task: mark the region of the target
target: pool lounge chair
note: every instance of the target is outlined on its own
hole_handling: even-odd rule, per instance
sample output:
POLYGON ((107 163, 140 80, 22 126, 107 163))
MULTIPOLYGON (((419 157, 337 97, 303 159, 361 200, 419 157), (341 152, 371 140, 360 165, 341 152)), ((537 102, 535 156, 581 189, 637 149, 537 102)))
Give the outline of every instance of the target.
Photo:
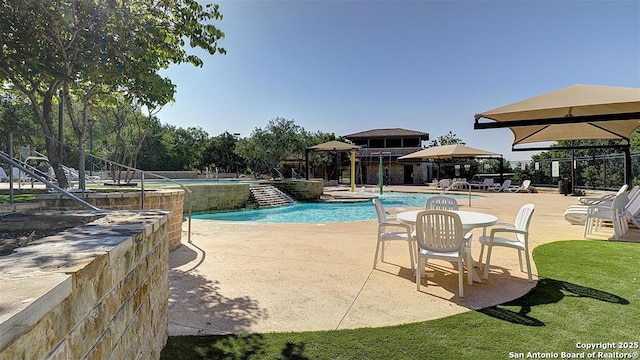
POLYGON ((602 203, 608 201, 612 201, 615 196, 626 191, 629 185, 625 184, 615 193, 611 192, 603 193, 599 195, 595 196, 580 197, 578 198, 579 202, 585 205, 593 205, 602 203))
POLYGON ((511 192, 521 192, 519 191, 531 192, 530 185, 531 185, 531 181, 529 180, 524 180, 520 186, 510 186, 510 188, 508 190, 511 192))
MULTIPOLYGON (((571 205, 566 210, 563 215, 566 221, 567 221, 573 225, 583 225, 587 216, 587 212, 589 207, 594 205, 571 205)), ((640 186, 635 186, 632 190, 628 192, 624 207, 627 214, 627 218, 632 221, 632 215, 638 217, 640 214, 636 213, 635 206, 640 207, 640 186)), ((595 205, 597 205, 603 207, 612 207, 612 201, 608 200, 595 205)), ((640 223, 639 219, 635 220, 640 223)))
POLYGON ((510 179, 506 179, 500 186, 499 184, 494 186, 488 189, 495 191, 496 192, 510 191, 509 190, 511 187, 511 181, 510 179))

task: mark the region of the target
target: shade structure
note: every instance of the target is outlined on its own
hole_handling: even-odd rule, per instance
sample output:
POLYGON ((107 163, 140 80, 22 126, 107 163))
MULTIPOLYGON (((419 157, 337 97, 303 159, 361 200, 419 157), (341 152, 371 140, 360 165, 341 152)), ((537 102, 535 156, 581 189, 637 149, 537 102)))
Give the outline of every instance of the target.
POLYGON ((480 156, 490 156, 501 155, 496 153, 471 147, 469 146, 458 144, 452 145, 444 145, 427 148, 398 158, 399 160, 420 159, 441 159, 462 158, 466 158, 480 156))
POLYGON ((359 146, 352 144, 335 140, 327 142, 321 144, 315 145, 307 148, 307 150, 316 151, 345 151, 354 150, 359 148, 359 146))
POLYGON ((347 151, 351 152, 350 161, 350 173, 351 191, 354 191, 355 187, 355 150, 360 148, 359 146, 352 144, 335 140, 312 146, 307 148, 305 152, 305 177, 308 181, 309 177, 309 152, 314 151, 347 151))
POLYGON ((619 87, 577 84, 494 109, 475 115, 474 129, 509 128, 514 135, 512 150, 544 150, 544 148, 518 148, 517 145, 531 143, 565 140, 582 140, 597 139, 620 140, 626 141, 626 145, 621 146, 625 153, 625 181, 630 184, 632 180, 629 136, 640 127, 640 88, 619 87), (482 118, 494 121, 492 122, 479 122, 482 118))
POLYGON ((577 84, 484 112, 475 115, 475 128, 479 129, 508 127, 514 135, 513 145, 560 140, 616 139, 627 140, 640 125, 640 88, 633 88, 577 84), (495 121, 495 123, 479 123, 482 118, 495 121))

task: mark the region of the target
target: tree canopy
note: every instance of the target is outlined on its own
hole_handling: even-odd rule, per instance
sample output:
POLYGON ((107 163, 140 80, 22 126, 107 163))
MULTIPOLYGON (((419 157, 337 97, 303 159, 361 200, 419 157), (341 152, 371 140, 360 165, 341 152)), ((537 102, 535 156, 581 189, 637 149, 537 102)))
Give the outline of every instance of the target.
POLYGON ((168 78, 160 76, 158 72, 171 64, 188 63, 202 67, 203 60, 187 51, 186 46, 203 49, 210 54, 224 54, 225 50, 217 45, 224 35, 212 22, 223 20, 218 5, 201 6, 196 0, 130 0, 125 2, 80 0, 28 0, 22 1, 0 0, 0 81, 4 87, 28 100, 46 138, 48 156, 62 187, 68 187, 55 141, 54 105, 58 102, 55 96, 60 93, 66 104, 66 112, 79 139, 80 165, 84 166, 83 152, 90 114, 94 106, 117 91, 151 109, 164 105, 173 99, 175 87, 168 78))

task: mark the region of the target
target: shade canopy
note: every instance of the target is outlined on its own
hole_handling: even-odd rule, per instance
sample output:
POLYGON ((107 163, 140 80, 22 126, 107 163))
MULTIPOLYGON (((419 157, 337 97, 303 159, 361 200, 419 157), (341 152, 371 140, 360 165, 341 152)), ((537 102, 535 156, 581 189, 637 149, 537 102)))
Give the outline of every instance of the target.
POLYGON ((335 140, 331 141, 320 144, 313 146, 307 148, 307 150, 316 151, 345 151, 357 149, 359 148, 359 146, 352 144, 335 140))
POLYGON ((460 144, 455 144, 453 145, 449 145, 437 146, 424 149, 398 158, 399 160, 420 159, 439 159, 462 158, 481 156, 488 156, 501 155, 489 151, 483 150, 460 144))
POLYGON ((308 181, 309 177, 309 152, 314 151, 351 151, 351 160, 350 171, 351 191, 354 191, 355 181, 355 150, 360 148, 360 146, 344 142, 335 140, 323 143, 306 148, 305 155, 305 177, 308 181))
POLYGON ((520 144, 564 140, 613 139, 628 140, 633 132, 640 126, 640 88, 632 88, 577 84, 474 115, 475 117, 475 129, 499 128, 508 127, 514 135, 514 146, 520 144), (481 118, 495 121, 495 123, 488 122, 480 123, 481 118))

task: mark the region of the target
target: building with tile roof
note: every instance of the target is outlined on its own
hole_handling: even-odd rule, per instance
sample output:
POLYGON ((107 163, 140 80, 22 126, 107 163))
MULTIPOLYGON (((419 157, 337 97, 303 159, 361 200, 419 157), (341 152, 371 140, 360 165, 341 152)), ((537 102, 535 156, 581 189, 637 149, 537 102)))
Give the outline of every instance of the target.
POLYGON ((362 147, 357 151, 356 184, 379 184, 380 157, 382 157, 384 183, 389 184, 422 184, 431 180, 432 168, 430 163, 398 163, 398 157, 423 149, 429 139, 429 134, 425 132, 398 128, 387 128, 383 129, 372 129, 343 136, 354 144, 362 147))

